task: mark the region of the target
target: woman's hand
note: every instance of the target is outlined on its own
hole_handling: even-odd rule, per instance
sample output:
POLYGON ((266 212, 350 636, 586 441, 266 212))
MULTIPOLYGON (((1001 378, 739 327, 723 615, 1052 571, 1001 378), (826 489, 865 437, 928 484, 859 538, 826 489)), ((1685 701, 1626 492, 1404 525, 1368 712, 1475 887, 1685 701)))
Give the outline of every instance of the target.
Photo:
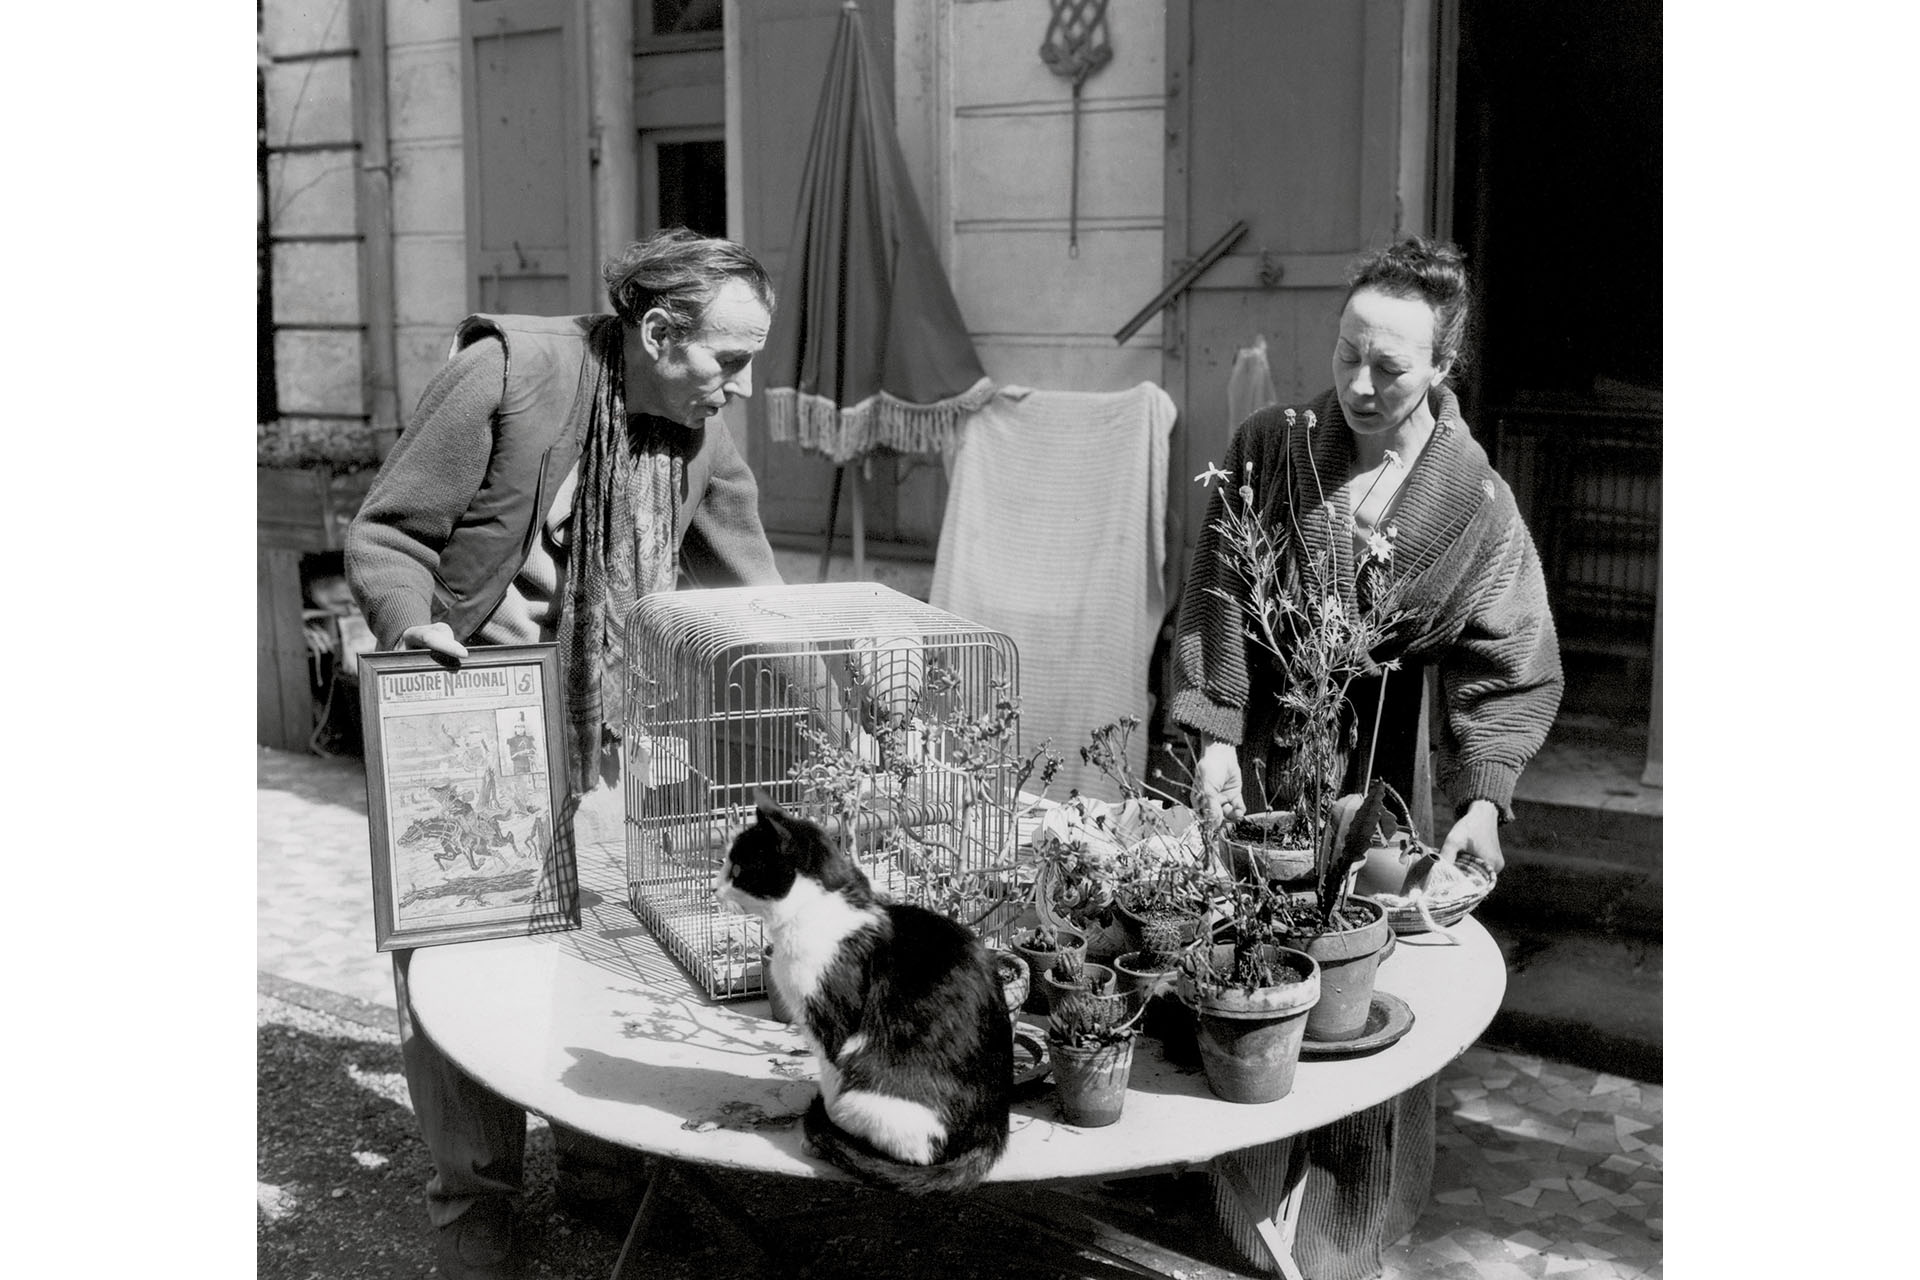
POLYGON ((401 633, 399 645, 403 648, 427 649, 452 660, 456 663, 468 656, 468 651, 457 639, 449 626, 444 621, 410 627, 401 633))
POLYGON ((1505 867, 1498 834, 1499 810, 1490 800, 1475 799, 1450 830, 1439 852, 1440 859, 1452 865, 1461 850, 1471 851, 1498 875, 1505 867))
POLYGON ((1209 827, 1215 827, 1228 820, 1236 820, 1245 816, 1241 774, 1236 747, 1232 743, 1212 742, 1205 746, 1194 766, 1193 804, 1209 827))

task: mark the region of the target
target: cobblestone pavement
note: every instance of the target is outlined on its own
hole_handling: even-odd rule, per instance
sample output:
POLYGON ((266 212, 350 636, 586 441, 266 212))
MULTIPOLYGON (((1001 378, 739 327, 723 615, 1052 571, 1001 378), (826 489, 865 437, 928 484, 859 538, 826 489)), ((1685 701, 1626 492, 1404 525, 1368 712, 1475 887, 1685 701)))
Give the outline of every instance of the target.
MULTIPOLYGON (((1481 1044, 1468 1051, 1442 1074, 1434 1200, 1409 1237, 1388 1250, 1388 1276, 1440 1280, 1491 1280, 1567 1276, 1610 1280, 1662 1276, 1662 1087, 1481 1044)), ((258 752, 258 969, 261 974, 393 1009, 390 966, 373 944, 364 785, 360 762, 262 750, 258 752)), ((1220 1259, 1224 1243, 1196 1238, 1187 1251, 1202 1259, 1220 1259)), ((1236 1275, 1236 1271, 1198 1263, 1183 1272, 1191 1277, 1236 1275)), ((263 1221, 281 1190, 261 1184, 263 1221)), ((583 844, 618 834, 582 830, 583 844)))

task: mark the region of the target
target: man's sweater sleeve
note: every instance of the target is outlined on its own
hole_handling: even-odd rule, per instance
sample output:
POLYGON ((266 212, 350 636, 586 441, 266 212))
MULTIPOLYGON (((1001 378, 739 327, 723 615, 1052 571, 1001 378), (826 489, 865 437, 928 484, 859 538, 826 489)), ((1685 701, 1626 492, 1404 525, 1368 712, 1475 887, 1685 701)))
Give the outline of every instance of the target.
POLYGON ((1515 513, 1492 546, 1483 569, 1475 578, 1481 585, 1462 634, 1441 663, 1445 708, 1441 746, 1440 781, 1460 810, 1474 799, 1489 799, 1509 821, 1513 791, 1520 772, 1543 743, 1556 714, 1564 684, 1557 639, 1538 556, 1522 521, 1515 513))
POLYGON ((690 495, 697 504, 681 548, 682 564, 691 585, 699 587, 780 585, 781 579, 760 518, 757 486, 753 474, 733 444, 731 432, 724 422, 715 421, 705 429, 714 436, 712 467, 704 495, 690 495))
POLYGON ((504 345, 496 338, 484 338, 461 350, 430 382, 410 423, 385 461, 346 537, 344 559, 349 583, 381 649, 394 648, 405 629, 430 622, 434 581, 441 551, 483 482, 492 453, 494 418, 503 397, 506 362, 504 345))

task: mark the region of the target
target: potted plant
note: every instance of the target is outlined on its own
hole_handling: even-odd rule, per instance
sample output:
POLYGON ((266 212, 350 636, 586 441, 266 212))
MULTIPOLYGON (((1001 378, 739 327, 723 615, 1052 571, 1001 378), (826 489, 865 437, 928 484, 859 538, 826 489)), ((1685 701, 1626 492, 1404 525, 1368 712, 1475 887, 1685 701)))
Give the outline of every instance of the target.
POLYGON ((1014 931, 1010 945, 1027 959, 1037 976, 1027 1008, 1034 1013, 1048 1012, 1047 976, 1062 957, 1085 962, 1091 937, 1108 916, 1117 880, 1121 847, 1109 827, 1110 805, 1076 793, 1060 804, 1046 809, 1033 836, 1026 885, 1029 922, 1014 931))
POLYGON ((1301 810, 1259 810, 1225 824, 1221 838, 1226 863, 1233 874, 1242 877, 1258 877, 1274 881, 1297 881, 1313 872, 1315 857, 1310 826, 1301 810))
POLYGON ((1123 999, 1090 997, 1082 993, 1061 1002, 1051 1013, 1048 1029, 1048 1046, 1057 1097, 1065 1122, 1087 1128, 1113 1124, 1120 1116, 1130 1075, 1139 1010, 1128 1010, 1123 999))
MULTIPOLYGON (((1363 792, 1341 795, 1360 725, 1348 692, 1360 676, 1392 673, 1398 663, 1375 660, 1409 619, 1400 604, 1402 583, 1391 573, 1393 526, 1372 533, 1359 562, 1353 601, 1330 587, 1338 570, 1330 549, 1310 558, 1302 538, 1292 528, 1269 529, 1259 515, 1250 465, 1237 490, 1226 494, 1215 530, 1221 537, 1220 553, 1239 579, 1239 596, 1213 588, 1242 608, 1250 640, 1262 651, 1275 677, 1275 776, 1253 778, 1262 795, 1273 796, 1286 819, 1270 823, 1285 844, 1311 851, 1308 890, 1289 900, 1284 935, 1289 944, 1310 954, 1321 967, 1321 995, 1305 1033, 1315 1040, 1349 1040, 1362 1032, 1371 1002, 1374 972, 1393 936, 1383 906, 1351 893, 1351 876, 1380 835, 1389 789, 1372 771, 1371 757, 1358 774, 1368 782, 1363 792)), ((1202 480, 1228 479, 1211 467, 1202 480)))
POLYGON ((1052 966, 1041 972, 1039 983, 1045 990, 1049 1010, 1056 1010, 1069 1003, 1076 995, 1111 996, 1116 992, 1116 974, 1110 966, 1086 960, 1083 954, 1064 950, 1057 954, 1052 966))
POLYGON ((1292 897, 1284 936, 1289 944, 1311 956, 1321 968, 1321 997, 1306 1025, 1306 1035, 1316 1041, 1343 1041, 1360 1036, 1368 1020, 1378 966, 1390 951, 1394 936, 1384 904, 1351 892, 1353 877, 1374 842, 1389 789, 1384 781, 1376 779, 1365 795, 1341 797, 1334 805, 1333 824, 1328 830, 1313 892, 1292 897))
POLYGON ((1189 948, 1182 957, 1177 978, 1180 999, 1192 1009, 1201 1064, 1210 1089, 1223 1100, 1246 1103, 1270 1102, 1286 1095, 1292 1086, 1308 1017, 1321 995, 1319 966, 1308 954, 1272 941, 1286 932, 1291 903, 1258 877, 1237 889, 1227 940, 1189 948))
POLYGON ((1044 978, 1061 961, 1084 961, 1088 939, 1082 932, 1063 926, 1048 926, 1043 924, 1017 930, 1010 941, 1011 949, 1026 961, 1034 978, 1024 1006, 1029 1013, 1044 1014, 1049 1011, 1048 990, 1044 978))
POLYGON ((1019 1014, 1025 1004, 1032 985, 1031 971, 1025 959, 1017 953, 1006 949, 989 946, 988 952, 996 981, 1001 987, 1010 1019, 1017 1033, 1019 1014))
POLYGON ((1197 941, 1197 931, 1188 928, 1188 917, 1171 913, 1151 913, 1143 920, 1141 947, 1115 958, 1116 989, 1130 1000, 1130 1007, 1142 1011, 1141 1030, 1166 1043, 1190 1028, 1185 1012, 1173 994, 1180 956, 1197 941))
POLYGON ((1215 878, 1203 867, 1190 864, 1163 864, 1147 867, 1123 878, 1114 895, 1114 913, 1133 952, 1176 952, 1199 936, 1216 895, 1215 878), (1151 942, 1148 935, 1151 930, 1157 936, 1151 942))

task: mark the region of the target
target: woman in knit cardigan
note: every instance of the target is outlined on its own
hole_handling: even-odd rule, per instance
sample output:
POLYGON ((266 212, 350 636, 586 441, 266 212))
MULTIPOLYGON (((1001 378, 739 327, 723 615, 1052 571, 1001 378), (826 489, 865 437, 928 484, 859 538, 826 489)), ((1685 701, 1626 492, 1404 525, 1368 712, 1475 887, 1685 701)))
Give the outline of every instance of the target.
MULTIPOLYGON (((1497 870, 1503 865, 1498 833, 1520 772, 1542 743, 1557 710, 1564 679, 1538 557, 1506 483, 1491 469, 1445 382, 1459 358, 1468 307, 1468 280, 1457 248, 1414 236, 1355 264, 1332 357, 1333 388, 1306 406, 1255 412, 1237 430, 1223 469, 1237 486, 1250 465, 1262 521, 1271 532, 1293 531, 1302 568, 1332 564, 1331 589, 1350 607, 1365 607, 1372 574, 1357 574, 1359 563, 1381 560, 1400 586, 1404 620, 1376 661, 1400 660, 1398 670, 1351 685, 1348 704, 1359 734, 1345 790, 1362 790, 1366 763, 1409 801, 1422 835, 1433 835, 1425 754, 1427 670, 1437 672, 1440 782, 1455 808, 1439 854, 1446 862, 1468 850, 1497 870)), ((1195 807, 1213 822, 1280 805, 1263 784, 1281 776, 1275 672, 1248 639, 1237 595, 1244 589, 1220 546, 1224 491, 1215 491, 1189 572, 1174 637, 1169 717, 1196 738, 1195 807)), ((1309 1173, 1293 1252, 1309 1280, 1370 1280, 1382 1272, 1381 1249, 1412 1228, 1429 1195, 1433 1161, 1433 1080, 1399 1097, 1306 1136, 1309 1173)), ((1219 1193, 1227 1228, 1251 1246, 1251 1233, 1219 1193)))

